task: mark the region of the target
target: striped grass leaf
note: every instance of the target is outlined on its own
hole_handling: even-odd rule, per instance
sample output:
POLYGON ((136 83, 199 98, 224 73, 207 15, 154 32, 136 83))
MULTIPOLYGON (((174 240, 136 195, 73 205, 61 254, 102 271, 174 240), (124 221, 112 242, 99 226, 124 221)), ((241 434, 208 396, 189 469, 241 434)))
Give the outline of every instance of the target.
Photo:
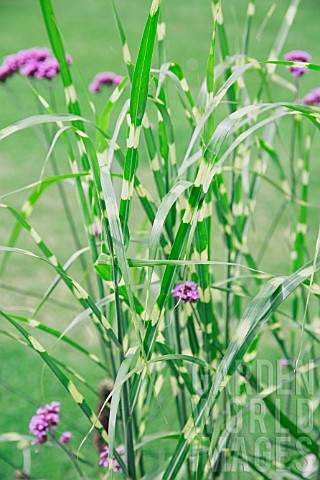
POLYGON ((61 340, 82 353, 90 360, 92 361, 101 368, 105 371, 105 367, 102 362, 97 355, 89 351, 84 347, 69 337, 63 335, 61 331, 55 329, 48 326, 33 318, 28 318, 21 316, 10 314, 10 317, 14 319, 22 322, 26 324, 32 328, 38 329, 55 337, 61 339, 61 340))
POLYGON ((244 55, 248 55, 248 50, 251 34, 252 27, 252 23, 255 13, 256 9, 255 0, 248 0, 247 13, 246 18, 246 22, 243 35, 243 44, 242 51, 244 55))
MULTIPOLYGON (((120 346, 118 339, 110 324, 105 316, 97 307, 89 295, 80 284, 71 278, 65 271, 54 254, 51 251, 43 241, 37 231, 13 208, 7 205, 0 204, 0 208, 6 208, 16 219, 30 236, 44 255, 47 261, 55 270, 75 297, 83 307, 92 309, 92 318, 97 328, 103 339, 107 340, 108 336, 118 348, 120 346)), ((32 254, 36 258, 40 258, 33 254, 32 254)), ((10 250, 14 251, 17 249, 12 249, 10 250)), ((30 254, 30 252, 28 252, 24 254, 30 254)))
POLYGON ((206 123, 220 103, 230 88, 248 69, 252 67, 252 64, 249 64, 236 68, 231 77, 227 80, 214 97, 210 105, 198 121, 196 127, 193 132, 192 137, 190 141, 182 164, 180 168, 183 168, 184 163, 188 161, 193 148, 201 133, 206 123))
MULTIPOLYGON (((137 176, 136 174, 134 177, 134 188, 136 192, 140 202, 151 224, 153 224, 156 210, 158 209, 155 202, 148 190, 144 187, 137 176)), ((117 160, 122 169, 124 168, 125 160, 120 150, 116 149, 115 154, 117 160)), ((167 244, 167 240, 162 236, 161 241, 162 248, 165 248, 167 244)))
MULTIPOLYGON (((200 300, 197 305, 197 309, 202 323, 203 347, 204 352, 208 361, 216 357, 217 352, 212 344, 219 336, 219 328, 216 316, 213 307, 211 291, 211 279, 210 270, 208 265, 201 266, 197 264, 197 271, 199 280, 200 292, 200 300)), ((212 201, 211 194, 210 188, 200 210, 195 233, 194 254, 196 259, 202 260, 206 260, 210 259, 211 249, 210 243, 211 233, 212 201)), ((214 14, 212 35, 210 49, 207 62, 206 77, 206 108, 208 108, 213 100, 215 84, 215 75, 216 35, 217 26, 220 16, 221 2, 218 2, 213 10, 214 14)), ((204 125, 202 146, 204 150, 214 131, 214 111, 204 125)))
MULTIPOLYGON (((216 33, 218 21, 220 13, 221 6, 221 2, 218 2, 213 11, 215 13, 213 21, 213 28, 210 49, 207 62, 206 75, 206 108, 208 108, 210 104, 213 99, 214 94, 215 78, 215 71, 214 69, 215 65, 216 43, 216 33)), ((210 137, 212 136, 214 128, 214 115, 212 114, 205 126, 204 131, 204 142, 207 142, 210 137)))
POLYGON ((31 117, 21 120, 5 128, 0 131, 0 141, 7 137, 19 131, 36 126, 43 124, 49 123, 66 122, 72 122, 78 120, 89 123, 89 120, 74 114, 44 114, 40 115, 35 115, 31 117))
POLYGON ((142 127, 145 139, 148 154, 148 158, 149 162, 154 178, 159 197, 161 200, 165 195, 167 190, 164 179, 164 167, 160 158, 159 157, 156 144, 149 120, 146 112, 143 120, 142 127))
MULTIPOLYGON (((83 321, 90 317, 92 311, 91 308, 89 308, 84 310, 71 320, 71 321, 61 334, 59 341, 68 333, 74 328, 80 324, 83 321)), ((96 304, 99 309, 102 309, 110 304, 111 305, 113 304, 114 300, 114 294, 111 294, 99 300, 96 304)), ((111 347, 110 341, 106 339, 102 339, 104 340, 104 345, 108 348, 110 349, 111 347)))
POLYGON ((115 4, 114 0, 111 0, 112 5, 115 18, 120 38, 122 46, 123 59, 125 63, 130 81, 132 81, 134 74, 134 66, 132 62, 131 56, 126 37, 120 18, 115 4))
POLYGON ((303 264, 305 252, 305 245, 307 229, 308 209, 307 205, 308 201, 309 189, 310 162, 311 137, 309 133, 306 138, 306 146, 304 154, 304 161, 301 173, 301 179, 302 183, 301 190, 301 202, 303 202, 300 206, 298 217, 298 221, 295 227, 295 231, 293 233, 293 248, 291 253, 292 267, 293 271, 297 270, 303 264))
MULTIPOLYGON (((70 115, 56 115, 51 113, 48 115, 43 115, 31 117, 10 126, 4 129, 0 132, 0 140, 11 134, 29 127, 33 125, 39 125, 45 123, 49 123, 53 122, 57 123, 60 128, 63 128, 63 119, 67 117, 69 121, 77 116, 70 115)), ((80 178, 76 178, 77 193, 82 210, 89 242, 94 262, 98 256, 93 229, 93 222, 91 218, 82 184, 80 178)), ((68 151, 69 155, 71 168, 74 173, 78 173, 78 168, 73 153, 71 143, 67 140, 68 151)), ((99 286, 101 295, 103 295, 103 287, 100 282, 99 286)), ((50 112, 52 111, 47 103, 47 108, 50 112)), ((85 118, 81 120, 88 122, 85 118)), ((65 134, 63 138, 66 138, 65 134)), ((81 143, 81 148, 83 149, 81 143)), ((80 143, 78 143, 79 147, 80 143)))
POLYGON ((199 119, 200 115, 198 108, 195 103, 191 93, 189 85, 183 72, 179 64, 171 62, 161 65, 160 70, 152 70, 153 73, 159 73, 159 79, 157 89, 157 97, 158 93, 161 89, 166 77, 170 78, 174 83, 177 89, 182 106, 186 117, 189 121, 192 127, 196 126, 196 121, 199 119))
MULTIPOLYGON (((147 113, 145 111, 142 123, 142 131, 143 131, 146 144, 149 162, 153 173, 158 193, 160 198, 163 198, 166 192, 165 185, 162 176, 160 164, 156 145, 152 129, 148 119, 147 113)), ((126 65, 128 74, 131 81, 133 80, 134 71, 134 67, 132 63, 131 56, 128 44, 120 18, 113 0, 112 3, 122 46, 124 60, 126 65)), ((134 176, 134 180, 136 183, 136 176, 134 176)))
MULTIPOLYGON (((191 443, 201 428, 201 426, 207 418, 215 404, 220 394, 236 370, 247 349, 256 336, 262 326, 281 304, 296 288, 310 277, 314 272, 319 270, 320 266, 320 259, 318 256, 314 266, 313 261, 308 263, 302 268, 288 277, 279 277, 269 281, 249 305, 244 313, 243 317, 238 326, 233 337, 221 362, 212 383, 204 393, 186 424, 178 444, 163 478, 166 480, 175 478, 180 469, 189 449, 191 443)), ((307 440, 304 444, 307 449, 317 455, 319 448, 313 440, 311 444, 307 440)), ((298 438, 303 442, 303 437, 298 438)), ((290 428, 288 423, 286 428, 290 428)))
MULTIPOLYGON (((58 182, 84 176, 88 174, 84 173, 79 173, 77 174, 72 174, 60 175, 46 178, 27 186, 6 194, 0 196, 0 201, 10 196, 32 188, 34 188, 32 193, 24 203, 20 211, 20 215, 24 218, 29 218, 33 211, 37 202, 41 196, 46 190, 49 186, 53 185, 58 182)), ((12 247, 15 245, 20 233, 21 229, 21 225, 17 221, 13 228, 8 241, 8 246, 12 247)), ((6 265, 9 258, 10 253, 6 252, 3 256, 0 268, 0 274, 3 274, 6 265)))
POLYGON ((15 432, 5 432, 0 435, 0 442, 25 442, 29 443, 34 438, 30 435, 23 435, 19 433, 15 432))
MULTIPOLYGON (((153 260, 147 259, 140 259, 127 257, 127 263, 128 267, 135 268, 145 267, 166 266, 177 266, 182 267, 187 266, 204 265, 227 266, 230 264, 230 266, 237 266, 251 272, 255 272, 261 279, 261 275, 263 275, 262 278, 273 277, 276 275, 270 274, 261 270, 256 270, 246 265, 242 264, 236 264, 231 262, 215 261, 210 260, 206 261, 196 260, 162 259, 157 259, 153 260)), ((109 271, 109 267, 112 263, 112 258, 111 260, 110 255, 102 253, 96 263, 96 265, 100 267, 101 275, 107 276, 109 271)))
POLYGON ((135 303, 134 301, 127 263, 123 236, 121 227, 116 198, 111 180, 110 174, 107 169, 103 168, 101 172, 102 192, 105 200, 106 210, 108 217, 112 239, 114 247, 114 253, 116 256, 119 267, 123 276, 130 305, 132 312, 138 340, 142 345, 141 328, 138 322, 136 315, 135 303))
MULTIPOLYGON (((108 444, 109 439, 107 433, 101 424, 99 420, 83 396, 72 381, 66 376, 57 364, 35 337, 31 335, 17 322, 3 312, 0 313, 15 329, 17 329, 26 340, 33 350, 39 354, 42 359, 65 388, 74 401, 81 409, 85 415, 104 441, 108 444)), ((127 474, 127 468, 119 454, 115 451, 115 456, 125 474, 127 474)))
POLYGON ((165 174, 167 178, 167 190, 171 187, 172 183, 177 175, 177 169, 176 148, 174 136, 174 130, 170 114, 166 104, 161 100, 157 98, 155 99, 151 97, 151 99, 154 103, 158 111, 158 122, 159 136, 160 152, 163 160, 163 164, 165 169, 165 174))
MULTIPOLYGON (((76 188, 80 207, 82 211, 85 227, 92 258, 94 262, 98 255, 94 233, 94 226, 93 222, 82 183, 80 179, 76 179, 76 188)), ((63 138, 67 147, 68 152, 69 162, 72 172, 78 173, 78 167, 71 142, 66 134, 64 134, 63 138)), ((31 87, 35 96, 43 106, 46 112, 47 112, 51 115, 55 115, 54 111, 45 99, 41 96, 37 90, 31 87)), ((97 277, 98 287, 100 296, 103 296, 103 285, 100 278, 97 277)), ((57 120, 56 124, 59 129, 63 129, 63 123, 57 120)), ((78 148, 82 152, 82 143, 78 142, 78 148)), ((90 179, 89 182, 89 190, 92 190, 92 184, 90 179)), ((77 248, 79 248, 79 242, 76 241, 77 248)), ((103 133, 100 129, 99 133, 103 133)), ((74 235, 74 228, 73 233, 74 235)))
MULTIPOLYGON (((61 278, 58 274, 56 277, 47 289, 45 293, 43 295, 40 302, 35 309, 33 315, 37 315, 42 308, 50 297, 53 292, 60 282, 61 278)), ((62 268, 66 271, 70 268, 79 257, 89 251, 89 247, 84 247, 83 249, 79 250, 73 254, 71 256, 65 263, 62 268)))
MULTIPOLYGON (((227 35, 224 23, 224 18, 222 10, 222 5, 221 0, 211 0, 211 5, 213 14, 214 22, 217 23, 217 27, 220 41, 219 43, 222 57, 224 61, 230 54, 228 42, 227 35)), ((228 98, 229 102, 229 109, 230 113, 236 110, 236 82, 230 86, 230 88, 227 93, 228 98)), ((231 69, 226 69, 226 79, 227 81, 232 74, 231 69)))
POLYGON ((178 432, 165 432, 163 433, 156 433, 148 435, 146 435, 141 443, 137 444, 136 448, 139 449, 151 443, 167 439, 176 439, 180 436, 178 432))
MULTIPOLYGON (((117 87, 113 91, 99 119, 97 125, 100 129, 106 133, 108 132, 109 123, 111 114, 118 101, 121 97, 123 93, 128 82, 128 77, 125 77, 117 87)), ((101 164, 105 163, 107 155, 107 149, 108 145, 106 141, 105 137, 97 133, 97 153, 101 164)))
MULTIPOLYGON (((287 10, 277 36, 276 37, 273 45, 269 55, 269 60, 277 60, 282 50, 287 37, 294 20, 297 13, 300 2, 300 0, 292 0, 287 10)), ((271 67, 268 71, 268 73, 274 73, 274 67, 271 67)))
MULTIPOLYGON (((184 362, 200 366, 205 370, 212 372, 214 371, 213 367, 197 357, 185 354, 169 353, 165 353, 167 354, 154 356, 149 362, 149 365, 158 364, 158 363, 175 361, 179 371, 182 364, 179 362, 184 362)), ((124 384, 136 374, 141 371, 145 369, 145 365, 141 362, 134 367, 120 380, 118 384, 117 389, 121 388, 124 384)), ((187 383, 189 384, 191 392, 195 392, 195 388, 192 384, 192 378, 188 376, 188 372, 185 372, 183 368, 181 368, 181 376, 183 372, 183 374, 185 379, 187 379, 187 383)), ((157 342, 157 346, 164 352, 170 351, 170 348, 164 343, 157 342)), ((115 391, 115 387, 112 392, 112 396, 115 391)))
POLYGON ((142 122, 146 107, 148 94, 150 70, 156 34, 157 25, 159 16, 160 0, 153 0, 150 11, 141 42, 132 82, 132 86, 130 102, 130 124, 128 136, 126 161, 125 164, 120 206, 120 218, 122 227, 126 235, 128 220, 132 196, 134 177, 138 163, 138 151, 140 132, 142 122))
POLYGON ((99 152, 98 154, 98 158, 100 161, 100 165, 102 165, 106 164, 106 165, 110 170, 115 150, 118 150, 120 148, 117 144, 118 135, 119 135, 121 127, 123 123, 124 122, 128 112, 130 103, 130 100, 127 100, 123 106, 120 113, 118 117, 114 128, 114 132, 110 141, 109 147, 107 150, 107 154, 106 163, 103 158, 102 161, 99 158, 99 152))
POLYGON ((275 149, 269 144, 262 139, 260 139, 259 142, 261 149, 268 153, 268 154, 273 161, 274 164, 278 172, 283 192, 287 191, 289 195, 290 193, 290 188, 284 168, 281 161, 280 160, 275 149))
POLYGON ((166 38, 166 26, 164 10, 165 4, 163 3, 162 7, 159 14, 159 21, 157 27, 157 33, 158 51, 158 55, 159 63, 160 65, 164 63, 166 58, 165 42, 166 38))
MULTIPOLYGON (((62 42, 61 36, 57 24, 51 1, 49 0, 40 0, 41 7, 45 24, 52 49, 59 63, 61 76, 64 87, 65 98, 69 113, 81 116, 80 110, 75 87, 73 83, 71 74, 62 42)), ((80 149, 79 151, 84 169, 89 166, 85 155, 80 149)), ((75 127, 84 130, 83 120, 79 119, 75 121, 75 127)))
MULTIPOLYGON (((138 347, 132 347, 128 349, 128 350, 118 370, 117 375, 114 386, 114 392, 112 395, 108 428, 109 442, 109 454, 112 460, 114 452, 114 445, 116 430, 117 418, 120 402, 120 397, 122 389, 122 380, 124 376, 128 373, 130 366, 134 359, 139 353, 138 347)), ((114 469, 113 460, 109 464, 109 470, 110 478, 113 479, 113 473, 114 469)))
POLYGON ((193 399, 199 395, 194 385, 191 374, 187 370, 183 362, 191 361, 194 365, 198 365, 205 370, 210 369, 210 366, 203 361, 194 356, 189 356, 181 353, 175 354, 173 349, 168 346, 165 342, 157 342, 156 346, 159 351, 162 355, 163 360, 167 361, 171 370, 177 381, 177 384, 180 389, 184 389, 184 386, 188 390, 193 399))
POLYGON ((148 258, 151 259, 155 259, 157 254, 158 248, 160 243, 161 235, 163 230, 169 213, 172 207, 182 193, 192 186, 192 183, 187 181, 178 181, 167 194, 162 201, 158 209, 153 223, 149 241, 148 258))

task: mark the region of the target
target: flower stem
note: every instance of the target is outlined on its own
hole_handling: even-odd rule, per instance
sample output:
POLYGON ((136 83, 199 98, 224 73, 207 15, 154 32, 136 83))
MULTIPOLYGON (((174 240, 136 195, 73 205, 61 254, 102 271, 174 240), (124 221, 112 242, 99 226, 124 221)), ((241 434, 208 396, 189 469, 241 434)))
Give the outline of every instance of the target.
POLYGON ((81 480, 86 480, 87 478, 85 474, 84 474, 79 466, 75 456, 71 450, 72 449, 70 449, 66 447, 57 440, 53 434, 51 434, 51 436, 53 440, 66 454, 68 456, 74 467, 77 472, 78 475, 81 480))

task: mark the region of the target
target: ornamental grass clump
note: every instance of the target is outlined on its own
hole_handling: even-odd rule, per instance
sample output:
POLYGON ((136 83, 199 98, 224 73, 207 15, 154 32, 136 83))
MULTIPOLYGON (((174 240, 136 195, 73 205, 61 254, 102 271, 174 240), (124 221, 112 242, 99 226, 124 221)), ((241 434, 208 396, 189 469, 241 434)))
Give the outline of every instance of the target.
MULTIPOLYGON (((223 16, 229 2, 207 0, 213 14, 207 52, 197 52, 205 58, 205 68, 193 75, 166 55, 167 27, 163 0, 152 1, 137 54, 133 54, 126 30, 116 2, 111 2, 127 76, 106 72, 98 73, 87 87, 67 57, 54 0, 39 0, 52 52, 37 48, 6 58, 0 69, 1 88, 6 89, 11 75, 19 72, 40 112, 0 129, 0 142, 25 130, 37 133, 46 149, 43 164, 32 183, 21 186, 21 173, 16 189, 1 195, 1 213, 13 222, 6 244, 1 245, 0 270, 4 284, 19 261, 17 280, 10 285, 12 305, 0 307, 2 337, 12 342, 19 353, 25 345, 47 368, 34 367, 44 397, 53 391, 57 400, 37 410, 30 423, 30 437, 26 425, 1 434, 3 442, 18 442, 17 457, 23 448, 23 468, 14 461, 12 466, 28 477, 43 470, 44 479, 56 473, 53 465, 48 474, 46 458, 53 458, 69 478, 181 479, 319 478, 319 291, 320 248, 319 219, 317 143, 320 117, 318 88, 308 94, 305 80, 318 85, 319 67, 307 52, 295 50, 283 56, 287 37, 298 11, 299 0, 290 0, 267 55, 256 59, 251 52, 260 4, 249 0, 241 38, 231 23, 232 15, 223 16), (68 402, 67 431, 58 435, 60 402, 68 402), (67 220, 56 239, 51 236, 51 230, 64 214, 67 220), (21 289, 25 271, 31 284, 39 285, 39 291, 21 289), (94 95, 107 85, 111 96, 94 95), (66 455, 52 456, 50 444, 66 455), (56 82, 36 82, 38 78, 51 79, 59 74, 56 82), (58 220, 53 213, 60 200, 58 220), (235 52, 230 46, 242 44, 235 52)), ((95 65, 90 79, 98 69, 118 71, 107 57, 104 65, 95 65)), ((275 4, 256 34, 269 27, 275 4)), ((29 378, 18 378, 23 399, 29 378)), ((168 42, 177 33, 170 23, 168 42)), ((30 416, 34 411, 26 394, 30 416)))

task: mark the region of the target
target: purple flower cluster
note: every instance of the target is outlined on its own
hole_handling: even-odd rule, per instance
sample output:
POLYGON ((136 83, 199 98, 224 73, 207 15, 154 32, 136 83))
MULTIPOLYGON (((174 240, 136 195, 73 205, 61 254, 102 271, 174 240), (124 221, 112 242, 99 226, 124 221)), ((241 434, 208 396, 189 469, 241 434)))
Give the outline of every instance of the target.
POLYGON ((107 85, 118 86, 122 81, 124 77, 123 77, 112 72, 101 72, 96 75, 91 83, 90 82, 89 88, 90 92, 95 93, 99 92, 101 89, 102 85, 107 85))
MULTIPOLYGON (((55 401, 51 402, 51 403, 37 409, 36 414, 32 418, 29 425, 29 429, 32 434, 36 436, 36 440, 33 441, 32 444, 41 444, 46 442, 48 438, 48 434, 51 430, 55 430, 60 422, 59 411, 60 413, 60 403, 55 401)), ((64 432, 59 439, 59 443, 64 444, 69 443, 71 436, 71 432, 64 432)))
POLYGON ((307 94, 304 98, 304 103, 308 105, 319 105, 320 103, 320 88, 316 88, 307 94))
MULTIPOLYGON (((284 55, 285 60, 288 61, 307 63, 311 60, 311 56, 306 52, 304 51, 294 50, 290 52, 289 52, 284 55)), ((299 77, 306 73, 308 69, 301 67, 294 66, 290 66, 288 67, 287 67, 291 74, 295 77, 299 77)))
POLYGON ((60 402, 51 402, 51 404, 47 404, 45 407, 41 407, 37 409, 36 414, 32 418, 30 422, 29 427, 30 432, 38 438, 32 444, 40 443, 39 444, 43 443, 47 441, 47 434, 51 429, 55 430, 60 421, 59 413, 60 411, 60 402))
MULTIPOLYGON (((99 465, 101 465, 105 467, 108 467, 109 463, 109 447, 106 445, 103 450, 100 454, 100 458, 99 465)), ((114 468, 113 467, 114 472, 122 472, 122 468, 114 456, 113 458, 113 462, 114 468)), ((116 447, 116 451, 123 459, 124 463, 126 463, 126 458, 124 457, 125 451, 123 448, 118 447, 117 449, 116 447)))
MULTIPOLYGON (((19 73, 25 76, 39 78, 51 79, 59 73, 60 69, 59 63, 55 57, 50 57, 50 51, 45 48, 32 48, 27 50, 22 50, 15 54, 10 55, 4 58, 3 64, 0 67, 0 81, 4 81, 15 73, 19 73)), ((69 64, 73 63, 70 55, 66 55, 66 59, 69 64)))
POLYGON ((188 302, 195 302, 199 300, 200 294, 198 290, 197 289, 197 284, 191 281, 187 281, 184 283, 178 284, 174 287, 172 291, 173 297, 180 299, 185 303, 188 302))

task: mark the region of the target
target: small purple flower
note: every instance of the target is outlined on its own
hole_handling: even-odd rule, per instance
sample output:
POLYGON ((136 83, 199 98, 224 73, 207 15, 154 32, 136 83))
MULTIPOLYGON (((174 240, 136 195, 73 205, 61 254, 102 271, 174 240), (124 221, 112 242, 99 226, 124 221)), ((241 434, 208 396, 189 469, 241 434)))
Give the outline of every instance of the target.
POLYGON ((185 283, 178 284, 173 288, 172 293, 175 298, 181 299, 184 303, 189 302, 196 302, 200 297, 200 293, 197 289, 197 284, 194 282, 190 281, 186 281, 185 283))
MULTIPOLYGON (((296 62, 307 63, 311 60, 311 56, 306 52, 304 51, 294 50, 290 52, 289 52, 284 55, 285 60, 290 61, 296 62)), ((288 67, 287 67, 291 74, 295 77, 299 77, 306 73, 308 69, 301 67, 294 66, 290 66, 288 67)))
POLYGON ((17 72, 20 66, 20 60, 18 54, 12 54, 10 55, 5 57, 4 59, 3 66, 7 67, 12 73, 17 72))
POLYGON ((4 61, 4 65, 8 67, 14 72, 18 71, 18 70, 29 62, 41 62, 49 58, 50 52, 47 48, 39 48, 35 47, 37 48, 33 48, 26 50, 22 50, 17 53, 9 55, 10 56, 5 57, 4 61))
POLYGON ((22 75, 30 77, 34 76, 34 75, 37 71, 39 66, 39 62, 36 60, 31 60, 21 67, 20 72, 22 75))
POLYGON ((107 85, 118 86, 122 81, 124 77, 123 77, 112 72, 101 72, 97 74, 96 75, 93 80, 90 84, 89 89, 92 93, 96 93, 100 91, 102 86, 103 85, 107 85))
POLYGON ((55 430, 60 421, 59 413, 60 409, 60 403, 54 401, 44 407, 37 408, 36 414, 32 418, 29 425, 29 429, 31 433, 35 435, 38 438, 31 443, 33 444, 39 444, 43 443, 47 441, 47 434, 51 429, 55 430))
MULTIPOLYGON (((100 458, 99 465, 106 467, 110 466, 109 465, 109 447, 106 445, 103 450, 100 454, 100 458)), ((122 472, 122 469, 119 463, 114 456, 113 459, 113 468, 114 472, 122 472)), ((119 447, 115 449, 117 450, 116 451, 123 459, 124 463, 126 463, 126 458, 124 457, 125 451, 123 448, 119 447)))
POLYGON ((68 431, 65 432, 64 431, 59 439, 59 443, 61 444, 65 444, 69 443, 70 439, 71 439, 72 433, 68 431))
POLYGON ((34 76, 36 78, 43 79, 41 78, 51 79, 56 76, 59 72, 60 69, 58 61, 56 58, 49 58, 44 61, 39 63, 38 66, 37 70, 35 71, 34 76))
POLYGON ((283 368, 284 368, 288 367, 289 363, 287 358, 281 358, 280 362, 280 366, 283 368))
POLYGON ((320 104, 320 88, 316 88, 307 94, 304 98, 304 103, 308 105, 316 105, 320 104))

